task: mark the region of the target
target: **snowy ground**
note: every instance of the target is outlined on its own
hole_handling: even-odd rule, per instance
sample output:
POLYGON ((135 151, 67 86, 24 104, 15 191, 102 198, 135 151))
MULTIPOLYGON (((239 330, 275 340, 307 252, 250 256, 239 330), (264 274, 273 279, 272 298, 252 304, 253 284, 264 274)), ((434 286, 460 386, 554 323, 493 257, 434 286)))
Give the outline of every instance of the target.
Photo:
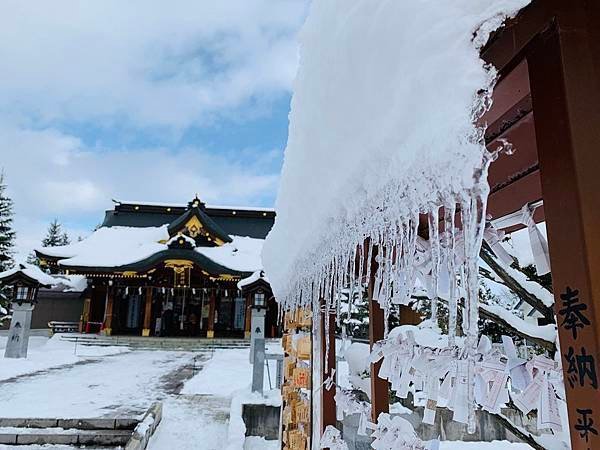
MULTIPOLYGON (((232 400, 248 397, 252 369, 249 363, 249 349, 217 350, 214 354, 173 351, 130 351, 114 347, 78 347, 76 354, 73 343, 63 341, 56 337, 52 339, 34 337, 31 342, 29 357, 25 360, 0 359, 0 417, 91 417, 140 415, 156 400, 163 401, 163 420, 149 446, 150 450, 192 449, 199 450, 224 450, 230 442, 231 427, 229 421, 232 400)), ((442 443, 441 450, 489 449, 494 450, 525 450, 530 448, 525 444, 492 443, 442 443)), ((240 450, 269 450, 279 448, 277 442, 248 437, 240 450)), ((27 446, 27 450, 68 450, 70 446, 27 446)), ((275 382, 275 366, 272 362, 270 375, 273 386, 275 382)), ((348 368, 343 363, 340 378, 347 378, 348 368)), ((269 374, 265 372, 265 388, 269 389, 269 374)), ((8 450, 10 446, 0 445, 0 450, 8 450)), ((273 347, 267 351, 277 350, 273 347)))
MULTIPOLYGON (((62 340, 59 335, 55 335, 51 340, 44 336, 33 336, 29 338, 28 359, 12 359, 2 358, 0 365, 0 381, 4 381, 21 375, 34 373, 45 370, 79 363, 99 357, 127 352, 127 349, 120 347, 93 347, 77 345, 72 342, 62 340)), ((7 338, 6 336, 0 336, 0 359, 4 354, 7 338)))
MULTIPOLYGON (((250 388, 252 372, 252 367, 249 363, 249 349, 237 349, 233 350, 219 350, 214 353, 213 357, 204 364, 202 371, 186 382, 179 395, 169 397, 164 404, 163 421, 149 444, 149 450, 171 450, 175 448, 183 450, 212 450, 225 448, 228 438, 229 414, 233 396, 250 388)), ((271 362, 271 381, 274 387, 275 379, 275 365, 271 362)), ((265 372, 265 389, 269 387, 269 375, 265 372)), ((268 447, 248 447, 255 449, 268 447)))
POLYGON ((78 418, 142 414, 155 400, 164 398, 174 390, 183 373, 181 369, 192 366, 194 354, 183 352, 147 351, 125 352, 120 348, 107 356, 98 356, 111 348, 88 347, 81 352, 89 356, 74 356, 55 348, 55 338, 45 345, 38 347, 39 355, 32 351, 27 360, 2 360, 0 367, 0 379, 4 379, 0 393, 3 417, 55 417, 78 418), (33 370, 15 378, 19 363, 33 370), (56 355, 56 363, 52 364, 49 356, 56 355))

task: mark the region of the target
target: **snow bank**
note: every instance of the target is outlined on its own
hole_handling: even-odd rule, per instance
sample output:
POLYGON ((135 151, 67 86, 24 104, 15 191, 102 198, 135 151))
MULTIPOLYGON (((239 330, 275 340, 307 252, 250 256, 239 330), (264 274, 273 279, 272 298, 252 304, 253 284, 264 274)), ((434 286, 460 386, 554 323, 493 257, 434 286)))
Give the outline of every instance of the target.
POLYGON ((227 450, 237 450, 245 448, 246 435, 246 427, 242 417, 243 405, 248 404, 261 404, 273 406, 281 406, 281 391, 274 389, 266 392, 264 396, 257 393, 253 393, 248 390, 242 390, 238 392, 233 396, 231 405, 228 432, 227 450))
POLYGON ((370 370, 370 364, 369 360, 370 354, 370 348, 368 344, 360 343, 353 343, 345 350, 345 357, 348 367, 348 373, 349 381, 353 388, 365 392, 370 399, 371 393, 370 370))
POLYGON ((314 277, 342 250, 347 251, 382 227, 409 219, 450 197, 455 201, 475 186, 475 172, 480 170, 485 149, 472 122, 487 100, 480 94, 490 88, 494 74, 479 58, 479 48, 507 16, 514 14, 530 0, 501 0, 490 2, 475 0, 457 0, 450 2, 419 0, 405 1, 334 0, 314 2, 301 36, 301 62, 294 89, 288 142, 276 207, 278 215, 263 252, 264 265, 277 297, 284 301, 305 279, 314 277))
MULTIPOLYGON (((186 382, 181 392, 182 394, 195 395, 212 395, 220 397, 232 397, 236 392, 245 390, 250 387, 252 379, 252 366, 249 361, 249 348, 244 349, 220 349, 216 351, 211 359, 205 363, 201 371, 186 382)), ((269 364, 269 370, 271 378, 271 384, 275 386, 276 361, 270 359, 269 364)), ((266 390, 269 386, 269 374, 265 369, 264 385, 266 390)), ((269 348, 266 353, 272 353, 269 348)))
POLYGON ((243 449, 246 450, 280 450, 280 445, 279 441, 275 440, 273 441, 267 440, 261 437, 250 436, 246 438, 245 443, 243 449))

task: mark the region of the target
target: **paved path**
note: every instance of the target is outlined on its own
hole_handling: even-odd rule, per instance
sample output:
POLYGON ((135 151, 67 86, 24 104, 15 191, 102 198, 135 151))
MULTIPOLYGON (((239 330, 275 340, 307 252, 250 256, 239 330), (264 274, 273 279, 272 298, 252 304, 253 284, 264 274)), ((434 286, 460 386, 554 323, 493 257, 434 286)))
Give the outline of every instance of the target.
MULTIPOLYGON (((142 414, 154 400, 163 400, 163 420, 151 442, 149 450, 177 450, 221 450, 226 442, 230 403, 230 398, 208 395, 189 395, 180 393, 183 383, 197 371, 202 370, 202 366, 212 354, 170 351, 134 351, 86 361, 71 365, 58 367, 14 378, 0 383, 0 417, 94 417, 142 414)), ((71 448, 67 446, 49 446, 44 448, 60 450, 71 448)), ((0 450, 8 448, 0 445, 0 450)))
POLYGON ((163 404, 163 420, 157 430, 150 443, 148 450, 223 450, 226 446, 230 404, 230 399, 211 396, 193 395, 182 395, 170 395, 163 404))
POLYGON ((0 393, 1 417, 95 417, 140 414, 144 412, 153 401, 162 399, 179 389, 184 378, 191 375, 193 359, 197 354, 186 352, 148 351, 135 351, 117 355, 103 357, 96 360, 45 371, 7 382, 0 382, 0 393))

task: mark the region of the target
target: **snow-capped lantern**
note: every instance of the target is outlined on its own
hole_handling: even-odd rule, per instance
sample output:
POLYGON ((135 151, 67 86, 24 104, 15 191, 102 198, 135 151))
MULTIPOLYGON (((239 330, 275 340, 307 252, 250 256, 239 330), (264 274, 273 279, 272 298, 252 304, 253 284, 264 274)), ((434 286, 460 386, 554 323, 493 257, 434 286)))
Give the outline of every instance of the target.
POLYGON ((38 291, 40 287, 49 287, 56 283, 54 278, 48 275, 35 266, 21 264, 16 267, 8 271, 0 273, 0 285, 12 286, 11 311, 11 322, 5 352, 5 357, 10 358, 24 358, 27 356, 29 333, 31 322, 32 312, 37 302, 38 291))
POLYGON ((12 295, 11 302, 21 305, 25 303, 36 304, 38 292, 39 287, 50 287, 51 283, 45 278, 51 278, 40 270, 34 270, 22 264, 16 268, 0 274, 0 285, 8 286, 12 286, 12 295))

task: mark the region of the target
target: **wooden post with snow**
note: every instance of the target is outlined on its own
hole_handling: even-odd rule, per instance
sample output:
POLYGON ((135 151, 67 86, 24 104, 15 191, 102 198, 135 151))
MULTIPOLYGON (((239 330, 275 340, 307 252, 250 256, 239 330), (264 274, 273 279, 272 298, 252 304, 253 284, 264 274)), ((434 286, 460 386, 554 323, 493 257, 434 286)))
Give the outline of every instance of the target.
POLYGON ((321 436, 325 430, 329 425, 335 427, 337 422, 335 397, 336 391, 336 387, 334 383, 327 380, 335 380, 336 360, 336 351, 335 328, 336 322, 334 314, 327 310, 326 303, 322 298, 320 302, 321 306, 320 328, 321 334, 321 366, 320 389, 321 411, 321 436))
MULTIPOLYGON (((373 299, 373 293, 375 285, 375 276, 378 268, 378 264, 376 260, 378 252, 378 247, 374 245, 370 262, 368 262, 371 266, 368 284, 369 322, 369 336, 370 348, 372 352, 374 343, 384 338, 385 324, 385 314, 378 302, 373 299)), ((387 380, 383 379, 378 376, 381 365, 383 361, 381 360, 371 365, 371 421, 376 424, 380 414, 389 412, 389 384, 387 380)), ((369 247, 365 245, 365 249, 369 247)), ((369 252, 365 251, 365 254, 369 252)))

